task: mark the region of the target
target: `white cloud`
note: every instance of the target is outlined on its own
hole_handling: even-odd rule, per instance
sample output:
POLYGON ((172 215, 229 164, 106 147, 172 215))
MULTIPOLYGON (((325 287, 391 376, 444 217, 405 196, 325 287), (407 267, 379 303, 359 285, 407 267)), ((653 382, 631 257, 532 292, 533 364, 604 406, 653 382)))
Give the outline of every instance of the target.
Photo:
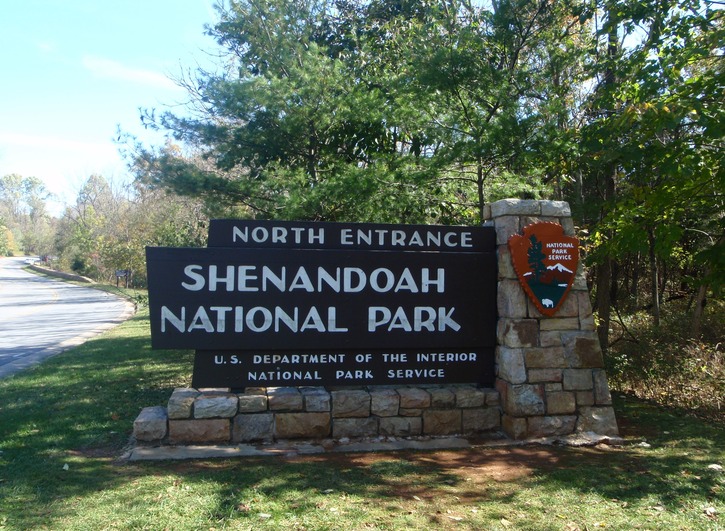
POLYGON ((174 90, 180 90, 179 86, 165 75, 155 71, 129 67, 113 60, 90 55, 85 55, 82 60, 83 66, 88 70, 99 77, 125 81, 163 89, 174 90))

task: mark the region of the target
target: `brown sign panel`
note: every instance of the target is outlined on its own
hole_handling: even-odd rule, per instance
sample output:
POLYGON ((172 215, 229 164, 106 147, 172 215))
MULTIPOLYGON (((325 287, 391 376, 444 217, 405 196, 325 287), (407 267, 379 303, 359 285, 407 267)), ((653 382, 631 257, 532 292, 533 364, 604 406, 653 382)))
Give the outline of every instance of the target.
POLYGON ((495 232, 492 227, 463 227, 222 220, 212 220, 208 249, 147 248, 150 316, 153 348, 197 349, 193 380, 195 387, 233 387, 293 385, 377 385, 429 383, 475 383, 492 385, 496 331, 496 271, 495 232))
POLYGON ((389 351, 378 350, 314 351, 266 351, 252 352, 200 350, 196 351, 192 387, 227 387, 232 388, 294 386, 402 385, 411 384, 462 383, 476 383, 486 386, 492 386, 494 381, 494 348, 477 348, 452 351, 421 349, 400 349, 389 351))
POLYGON ((491 227, 374 224, 366 223, 297 222, 285 221, 260 221, 218 219, 210 221, 208 247, 312 249, 332 249, 374 251, 390 250, 395 251, 486 252, 495 252, 495 230, 491 227))
POLYGON ((562 226, 555 223, 541 222, 526 226, 520 235, 513 235, 508 242, 514 268, 524 291, 543 315, 553 316, 564 302, 575 278, 579 256, 579 239, 564 235, 562 226))

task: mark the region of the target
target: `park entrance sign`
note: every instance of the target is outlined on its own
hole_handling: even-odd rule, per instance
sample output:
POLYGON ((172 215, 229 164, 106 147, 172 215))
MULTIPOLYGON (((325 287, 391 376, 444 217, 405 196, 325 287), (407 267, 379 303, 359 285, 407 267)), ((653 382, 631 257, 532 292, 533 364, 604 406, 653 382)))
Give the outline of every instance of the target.
POLYGON ((193 387, 248 387, 474 383, 491 386, 494 379, 494 352, 496 341, 496 296, 497 276, 494 228, 490 227, 461 227, 221 220, 211 221, 208 248, 146 248, 153 348, 196 349, 193 387))

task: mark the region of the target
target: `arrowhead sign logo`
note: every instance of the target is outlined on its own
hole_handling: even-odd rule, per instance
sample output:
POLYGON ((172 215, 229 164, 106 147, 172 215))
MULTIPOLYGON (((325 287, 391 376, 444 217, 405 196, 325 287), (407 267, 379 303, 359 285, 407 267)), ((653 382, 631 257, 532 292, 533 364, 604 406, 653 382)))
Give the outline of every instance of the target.
POLYGON ((562 226, 555 223, 541 222, 525 226, 521 235, 514 235, 509 238, 508 245, 512 257, 513 265, 523 289, 542 314, 551 317, 556 313, 566 298, 575 278, 579 255, 579 243, 578 239, 564 235, 562 226))

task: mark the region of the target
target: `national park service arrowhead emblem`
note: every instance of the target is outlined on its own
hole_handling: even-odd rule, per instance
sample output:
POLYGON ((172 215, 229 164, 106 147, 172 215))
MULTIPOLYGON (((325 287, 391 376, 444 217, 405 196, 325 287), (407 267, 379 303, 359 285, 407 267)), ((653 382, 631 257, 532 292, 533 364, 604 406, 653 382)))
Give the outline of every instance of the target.
POLYGON ((542 314, 550 317, 554 315, 563 303, 574 281, 577 269, 579 253, 579 242, 576 238, 564 235, 562 225, 550 222, 539 222, 524 227, 523 234, 512 235, 507 242, 512 257, 513 265, 523 289, 542 314))

